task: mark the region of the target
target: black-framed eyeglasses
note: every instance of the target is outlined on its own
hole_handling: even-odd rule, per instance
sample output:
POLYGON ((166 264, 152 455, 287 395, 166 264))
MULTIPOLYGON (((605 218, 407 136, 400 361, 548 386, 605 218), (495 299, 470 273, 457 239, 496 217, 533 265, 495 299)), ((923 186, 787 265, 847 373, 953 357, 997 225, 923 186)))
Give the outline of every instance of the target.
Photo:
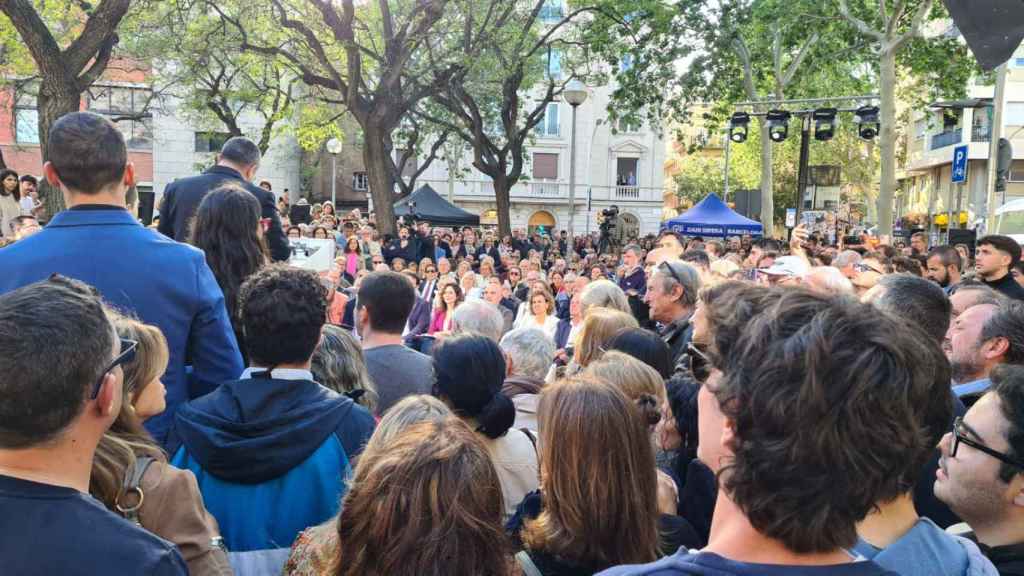
POLYGON ((372 263, 375 264, 382 264, 385 262, 382 260, 373 260, 372 263))
POLYGON ((964 424, 962 417, 957 417, 954 422, 952 433, 953 433, 953 439, 950 453, 951 457, 956 457, 958 447, 961 442, 990 456, 1006 464, 1022 469, 1024 469, 1024 463, 1016 460, 1005 454, 990 448, 970 438, 963 432, 966 428, 969 432, 970 428, 964 424))
POLYGON ((862 272, 874 272, 878 274, 882 274, 884 273, 874 268, 869 265, 863 263, 859 263, 854 266, 855 270, 862 272))
POLYGON ((712 367, 710 358, 704 349, 702 345, 698 345, 691 342, 687 345, 688 367, 695 380, 702 383, 707 380, 712 367))
POLYGON ((437 273, 437 270, 433 269, 427 269, 426 272, 428 274, 432 274, 437 273))
POLYGON ((118 366, 125 364, 134 360, 138 342, 134 340, 121 338, 120 341, 120 353, 103 371, 93 386, 89 396, 90 401, 94 399, 98 396, 100 388, 105 377, 118 366))

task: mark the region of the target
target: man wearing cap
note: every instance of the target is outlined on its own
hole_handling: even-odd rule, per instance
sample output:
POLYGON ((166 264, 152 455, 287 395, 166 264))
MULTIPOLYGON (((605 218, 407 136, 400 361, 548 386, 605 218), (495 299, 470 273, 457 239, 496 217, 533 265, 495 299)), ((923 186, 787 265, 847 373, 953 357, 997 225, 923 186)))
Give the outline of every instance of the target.
POLYGON ((766 268, 759 269, 760 274, 767 279, 767 283, 772 285, 787 286, 800 284, 809 271, 809 267, 807 263, 804 259, 797 256, 783 256, 776 259, 772 265, 766 268))

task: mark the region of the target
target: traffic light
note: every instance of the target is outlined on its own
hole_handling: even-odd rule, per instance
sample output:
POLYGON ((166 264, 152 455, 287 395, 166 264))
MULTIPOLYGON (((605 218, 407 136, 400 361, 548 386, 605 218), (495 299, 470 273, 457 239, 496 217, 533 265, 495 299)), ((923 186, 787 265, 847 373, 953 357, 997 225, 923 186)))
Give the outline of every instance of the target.
POLYGON ((1012 163, 1013 154, 1011 142, 1005 138, 1000 138, 998 145, 996 172, 995 191, 1002 192, 1006 190, 1006 185, 1012 163))
POLYGON ((766 118, 769 128, 769 136, 771 140, 777 143, 782 142, 788 137, 788 125, 791 115, 789 111, 775 110, 771 110, 766 114, 766 118))
POLYGON ((748 136, 748 128, 750 117, 748 113, 744 112, 735 112, 730 119, 729 130, 729 136, 732 142, 739 143, 745 142, 748 136))

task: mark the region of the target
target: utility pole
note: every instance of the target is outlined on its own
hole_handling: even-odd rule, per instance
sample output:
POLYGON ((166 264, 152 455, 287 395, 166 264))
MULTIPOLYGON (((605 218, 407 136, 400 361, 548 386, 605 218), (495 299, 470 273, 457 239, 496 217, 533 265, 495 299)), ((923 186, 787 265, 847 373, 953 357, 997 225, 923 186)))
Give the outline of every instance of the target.
POLYGON ((1004 105, 1008 67, 1006 61, 996 69, 996 83, 993 104, 993 123, 991 131, 989 157, 987 166, 986 197, 987 214, 985 224, 985 233, 990 233, 994 229, 996 205, 996 172, 999 147, 999 141, 1002 135, 1004 105))

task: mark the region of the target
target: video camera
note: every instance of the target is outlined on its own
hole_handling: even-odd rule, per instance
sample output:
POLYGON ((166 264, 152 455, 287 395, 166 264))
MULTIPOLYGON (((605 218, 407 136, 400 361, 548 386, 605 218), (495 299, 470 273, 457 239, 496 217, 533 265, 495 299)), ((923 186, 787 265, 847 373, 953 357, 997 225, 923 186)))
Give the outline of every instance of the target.
POLYGON ((612 220, 618 216, 619 210, 617 206, 614 205, 610 207, 601 211, 601 216, 606 220, 612 220))

